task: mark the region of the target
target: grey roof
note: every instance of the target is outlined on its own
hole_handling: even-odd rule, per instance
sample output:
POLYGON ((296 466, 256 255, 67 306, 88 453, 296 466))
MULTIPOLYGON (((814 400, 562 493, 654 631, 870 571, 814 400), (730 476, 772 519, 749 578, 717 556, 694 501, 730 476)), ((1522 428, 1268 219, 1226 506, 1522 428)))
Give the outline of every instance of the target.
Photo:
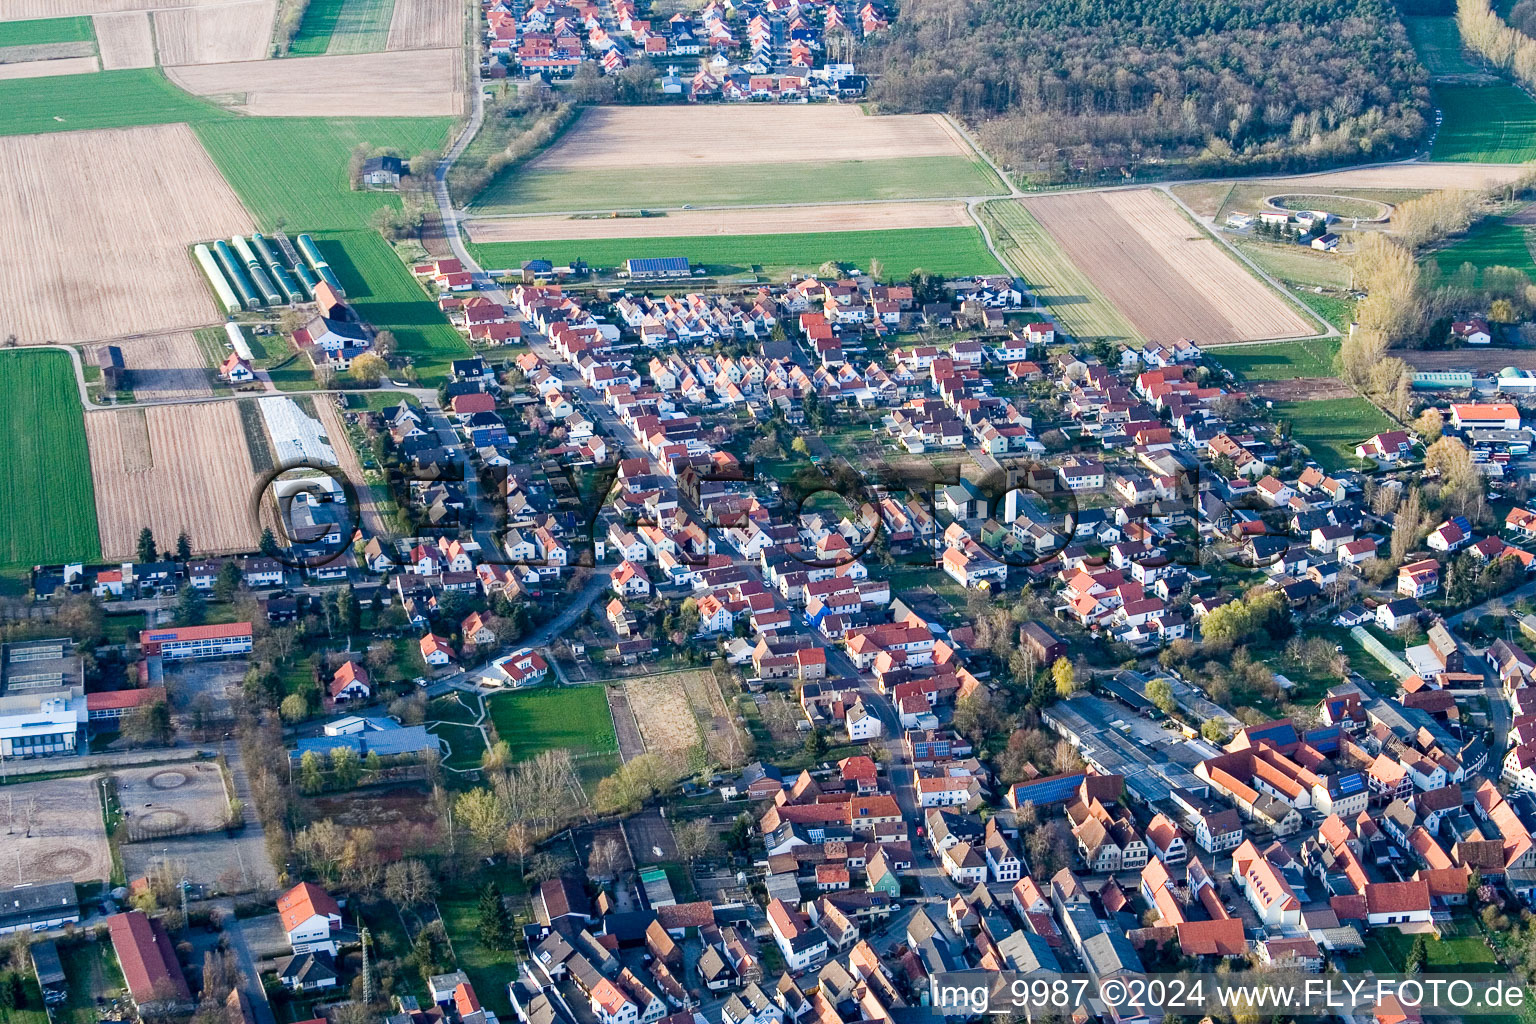
POLYGON ((1088 971, 1099 978, 1119 972, 1141 973, 1144 968, 1134 947, 1124 933, 1117 930, 1102 930, 1097 934, 1085 938, 1081 945, 1081 953, 1088 971))
POLYGON ((1060 963, 1044 938, 1032 932, 1017 930, 997 942, 997 947, 1004 960, 1004 965, 1007 970, 1027 973, 1041 971, 1060 972, 1060 963))
POLYGON ((278 975, 285 982, 312 985, 328 979, 334 982, 337 978, 336 972, 330 964, 328 956, 313 952, 305 952, 288 957, 279 964, 278 975))
POLYGON ((60 881, 14 887, 0 892, 0 926, 46 920, 57 916, 61 910, 78 915, 78 902, 73 881, 60 881))
POLYGON ((31 948, 31 956, 38 983, 45 988, 54 985, 62 985, 67 982, 55 944, 51 940, 34 943, 31 948))
POLYGON ((334 736, 324 736, 300 739, 293 754, 299 756, 311 751, 326 756, 335 748, 350 747, 362 757, 371 752, 384 756, 404 754, 415 754, 439 749, 438 739, 427 732, 425 726, 408 726, 401 729, 334 736))

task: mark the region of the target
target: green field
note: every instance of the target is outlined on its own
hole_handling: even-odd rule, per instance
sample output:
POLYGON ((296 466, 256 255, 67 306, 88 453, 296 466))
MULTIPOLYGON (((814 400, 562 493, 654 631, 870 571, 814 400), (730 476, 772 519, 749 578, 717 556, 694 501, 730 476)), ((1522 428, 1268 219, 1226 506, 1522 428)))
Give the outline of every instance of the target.
POLYGON ((475 255, 486 267, 517 268, 525 259, 546 258, 560 265, 582 258, 595 267, 620 266, 625 259, 681 255, 717 274, 743 273, 758 265, 777 276, 790 271, 813 271, 829 259, 868 270, 872 258, 881 260, 883 277, 904 278, 918 267, 947 277, 997 273, 1003 270, 987 249, 979 229, 962 227, 753 235, 643 238, 483 244, 471 246, 475 255))
POLYGON ((722 166, 648 168, 642 173, 630 168, 596 169, 525 169, 499 176, 471 205, 478 214, 676 207, 683 202, 700 205, 727 205, 841 201, 1001 194, 1006 190, 984 161, 957 156, 932 156, 869 161, 787 162, 722 166))
POLYGON ((1273 407, 1274 416, 1289 423, 1294 439, 1307 446, 1312 457, 1327 471, 1359 467, 1359 461, 1354 454, 1354 446, 1375 433, 1397 429, 1397 425, 1366 399, 1357 397, 1296 402, 1275 401, 1273 407))
POLYGON ((1349 287, 1350 275, 1348 265, 1338 257, 1316 252, 1307 247, 1240 239, 1233 241, 1241 252, 1266 272, 1287 283, 1340 289, 1349 287))
POLYGON ((1443 112, 1444 120, 1431 151, 1431 160, 1502 163, 1517 163, 1536 159, 1536 105, 1526 93, 1514 85, 1501 84, 1488 86, 1442 85, 1432 89, 1435 102, 1443 112))
POLYGON ((1411 42, 1431 76, 1476 74, 1485 72, 1484 68, 1473 61, 1463 46, 1456 20, 1453 16, 1412 16, 1402 18, 1411 42))
POLYGON ((1445 276, 1452 275, 1464 264, 1470 263, 1480 271, 1492 266, 1510 267, 1525 272, 1536 280, 1536 264, 1530 248, 1529 227, 1510 223, 1501 219, 1488 219, 1473 226, 1464 237, 1431 255, 1445 276))
POLYGON ((1205 353, 1246 382, 1335 376, 1334 358, 1339 348, 1339 339, 1317 339, 1304 341, 1207 348, 1205 353))
POLYGON ((451 360, 471 355, 470 347, 382 237, 371 230, 316 234, 314 238, 342 283, 348 299, 364 321, 393 332, 397 340, 396 356, 409 357, 423 379, 446 376, 451 360))
POLYGON ((93 40, 95 36, 92 22, 88 16, 28 20, 0 23, 0 48, 93 40))
POLYGON ((234 117, 172 85, 158 68, 108 71, 78 75, 0 81, 0 135, 26 134, 199 121, 214 116, 234 117))
POLYGON ((487 697, 488 710, 499 739, 510 744, 513 761, 525 760, 549 749, 565 748, 575 755, 613 752, 618 748, 604 687, 600 685, 573 686, 555 686, 487 697))
POLYGON ((288 48, 288 54, 296 56, 321 55, 326 53, 343 7, 344 0, 310 0, 299 27, 288 48))
POLYGON ((81 404, 70 357, 60 351, 0 353, 0 428, 7 440, 8 465, 0 483, 0 506, 6 510, 0 526, 0 564, 26 565, 100 559, 100 548, 93 485, 81 404))
POLYGON ((1071 261, 1035 218, 1019 203, 1011 201, 989 203, 981 207, 982 216, 986 219, 995 244, 1016 273, 1023 278, 1035 295, 1047 306, 1061 328, 1076 339, 1084 339, 1095 336, 1138 344, 1145 341, 1130 323, 1071 261))
POLYGON ((334 54, 378 52, 385 50, 395 0, 344 0, 331 33, 326 53, 334 54))

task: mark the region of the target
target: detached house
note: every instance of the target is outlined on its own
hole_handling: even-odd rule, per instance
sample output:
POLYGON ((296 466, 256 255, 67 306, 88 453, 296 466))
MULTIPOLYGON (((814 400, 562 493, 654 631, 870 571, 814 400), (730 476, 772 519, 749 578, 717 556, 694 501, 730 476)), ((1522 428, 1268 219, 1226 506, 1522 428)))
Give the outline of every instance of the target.
POLYGON ((336 939, 341 927, 340 907, 326 891, 311 883, 301 883, 279 897, 277 907, 284 930, 295 953, 323 951, 332 955, 336 954, 336 939))

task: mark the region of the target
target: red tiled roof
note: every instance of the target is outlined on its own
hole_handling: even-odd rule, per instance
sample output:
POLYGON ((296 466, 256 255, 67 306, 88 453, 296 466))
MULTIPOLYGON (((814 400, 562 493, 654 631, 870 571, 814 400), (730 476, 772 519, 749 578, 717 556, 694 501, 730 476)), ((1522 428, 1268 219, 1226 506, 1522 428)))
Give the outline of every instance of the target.
POLYGON ((91 693, 86 695, 88 711, 95 711, 134 707, 166 700, 166 692, 164 687, 148 687, 144 688, 91 693))
POLYGON ((248 636, 253 632, 250 621, 240 623, 218 624, 172 628, 151 629, 142 631, 140 637, 141 644, 212 639, 221 639, 248 636))
POLYGON ((169 937, 158 920, 152 920, 138 910, 111 916, 107 922, 114 949, 130 992, 136 1004, 153 1001, 168 991, 183 1001, 190 1001, 190 993, 169 937))
POLYGON ((303 882, 280 896, 276 904, 285 930, 291 931, 313 916, 340 915, 339 905, 326 891, 311 883, 303 882))

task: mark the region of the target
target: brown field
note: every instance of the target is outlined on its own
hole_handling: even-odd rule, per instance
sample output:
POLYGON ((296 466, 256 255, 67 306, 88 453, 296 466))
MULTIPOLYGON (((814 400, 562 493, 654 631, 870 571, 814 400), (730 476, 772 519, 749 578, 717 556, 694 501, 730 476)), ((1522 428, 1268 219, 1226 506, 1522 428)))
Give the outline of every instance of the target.
POLYGON ((205 832, 222 827, 226 822, 229 806, 224 780, 220 768, 212 762, 190 762, 169 767, 159 766, 120 769, 114 772, 120 805, 123 809, 130 836, 136 837, 149 833, 205 832))
POLYGON ((1508 366, 1512 366, 1529 371, 1536 371, 1536 350, 1489 347, 1465 347, 1460 349, 1427 351, 1415 350, 1394 350, 1392 354, 1400 357, 1416 369, 1432 370, 1465 368, 1474 370, 1484 375, 1494 374, 1508 366))
POLYGON ((0 138, 0 222, 0 321, 24 343, 92 341, 146 331, 183 328, 222 320, 205 281, 186 251, 191 242, 255 230, 253 222, 186 124, 0 138))
POLYGON ((393 531, 387 527, 372 488, 365 485, 362 467, 353 448, 339 412, 326 396, 316 396, 315 405, 319 420, 322 425, 340 464, 340 468, 349 480, 354 481, 363 529, 373 536, 391 536, 393 531))
POLYGON ((0 80, 31 78, 92 73, 100 70, 97 58, 93 56, 80 56, 57 59, 50 59, 0 64, 0 80))
POLYGON ((430 789, 425 784, 404 783, 387 786, 372 786, 347 793, 307 798, 301 801, 301 810, 309 821, 330 819, 341 825, 373 829, 380 854, 388 861, 434 849, 441 838, 442 832, 437 816, 433 811, 430 789))
POLYGON ((1254 382, 1243 386, 1246 392, 1266 399, 1289 401, 1321 400, 1356 397, 1356 392, 1337 378, 1296 378, 1285 380, 1254 382))
POLYGON ((20 783, 6 787, 0 795, 0 817, 5 823, 0 839, 6 855, 0 857, 0 888, 71 878, 78 882, 110 879, 112 863, 101 808, 98 779, 92 776, 20 783))
POLYGON ((932 156, 970 156, 970 151, 938 115, 866 116, 853 105, 821 105, 794 107, 746 104, 703 107, 591 107, 560 140, 528 165, 539 170, 746 164, 758 163, 768 151, 775 162, 861 160, 932 156))
POLYGON ((155 10, 177 7, 215 6, 239 0, 136 0, 0 0, 0 21, 23 20, 81 15, 90 16, 107 13, 155 10))
POLYGON ((386 48, 391 51, 415 49, 435 49, 461 46, 463 40, 464 0, 395 0, 386 48))
POLYGON ((235 402, 215 403, 152 406, 141 410, 87 412, 85 416, 103 555, 110 559, 132 555, 140 530, 148 525, 159 538, 174 538, 185 529, 198 553, 222 553, 253 550, 259 536, 248 510, 256 481, 235 402), (135 439, 135 418, 142 419, 149 440, 148 467, 142 455, 142 439, 135 439))
POLYGON ((909 202, 860 205, 833 205, 786 208, 748 207, 714 210, 672 211, 661 217, 577 218, 562 216, 540 216, 469 221, 470 238, 476 242, 507 242, 581 239, 766 234, 973 226, 963 204, 947 202, 909 202))
POLYGON ((1277 295, 1251 275, 1214 241, 1183 217, 1171 201, 1150 189, 1085 193, 1021 200, 1072 260, 1149 341, 1165 342, 1183 338, 1212 343, 1315 335, 1316 330, 1277 295))
POLYGON ((681 672, 628 679, 625 686, 632 709, 648 750, 665 758, 680 757, 700 742, 700 734, 681 672))
POLYGON ((23 63, 54 60, 86 56, 94 56, 96 52, 96 44, 89 40, 71 41, 0 47, 0 64, 23 63))
POLYGON ((202 352, 194 336, 187 331, 134 339, 122 343, 125 365, 128 371, 128 380, 137 400, 143 402, 212 397, 212 392, 202 352))
POLYGON ((102 65, 105 70, 151 67, 155 64, 155 43, 148 12, 140 11, 99 14, 92 19, 100 50, 102 65))
POLYGON ((1441 189, 1454 188, 1473 189, 1511 182, 1529 173, 1529 166, 1517 164, 1435 163, 1417 163, 1393 164, 1370 168, 1349 169, 1276 179, 1289 192, 1305 187, 1344 187, 1398 189, 1441 189))
POLYGON ((464 61, 458 48, 387 53, 333 55, 168 68, 166 73, 178 86, 244 113, 265 116, 455 116, 460 112, 463 95, 464 61))
POLYGON ((252 0, 248 2, 215 7, 195 7, 155 11, 154 16, 155 35, 159 48, 159 60, 162 65, 190 65, 261 60, 269 56, 269 41, 275 14, 276 0, 252 0))

